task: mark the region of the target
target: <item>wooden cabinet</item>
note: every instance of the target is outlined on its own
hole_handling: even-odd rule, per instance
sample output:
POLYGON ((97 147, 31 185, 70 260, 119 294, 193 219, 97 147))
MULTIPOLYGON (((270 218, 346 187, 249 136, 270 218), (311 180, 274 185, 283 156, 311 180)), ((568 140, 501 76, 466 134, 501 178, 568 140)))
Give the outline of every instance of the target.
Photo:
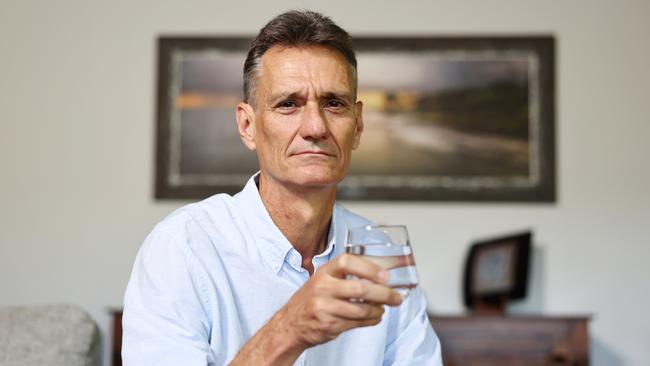
MULTIPOLYGON (((442 316, 430 315, 429 319, 441 340, 444 366, 543 366, 558 365, 567 366, 588 366, 588 317, 498 316, 442 316)), ((112 366, 121 366, 122 311, 112 311, 113 326, 112 366)))
POLYGON ((122 338, 122 310, 112 310, 111 312, 113 330, 112 345, 111 366, 122 366, 121 352, 122 338))
POLYGON ((588 355, 588 317, 496 316, 440 316, 430 315, 430 321, 441 340, 444 366, 503 366, 518 365, 525 366, 558 365, 585 366, 589 364, 588 355))

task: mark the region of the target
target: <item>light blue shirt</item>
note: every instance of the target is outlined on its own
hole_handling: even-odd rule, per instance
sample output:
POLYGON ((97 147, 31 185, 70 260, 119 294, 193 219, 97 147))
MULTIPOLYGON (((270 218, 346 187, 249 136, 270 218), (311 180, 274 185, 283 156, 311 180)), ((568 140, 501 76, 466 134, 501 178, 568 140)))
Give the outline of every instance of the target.
MULTIPOLYGON (((219 194, 197 203, 180 208, 158 224, 146 239, 137 256, 124 300, 122 357, 125 366, 206 365, 224 365, 231 361, 240 349, 289 299, 309 278, 309 274, 301 265, 301 257, 273 222, 262 202, 253 176, 241 192, 233 196, 219 194)), ((439 342, 428 321, 425 300, 418 288, 398 307, 387 308, 379 325, 349 330, 330 342, 307 349, 297 360, 295 365, 341 366, 412 365, 442 365, 439 342)), ((315 271, 343 251, 346 228, 369 224, 367 220, 346 210, 337 204, 334 208, 326 251, 312 258, 315 271)))

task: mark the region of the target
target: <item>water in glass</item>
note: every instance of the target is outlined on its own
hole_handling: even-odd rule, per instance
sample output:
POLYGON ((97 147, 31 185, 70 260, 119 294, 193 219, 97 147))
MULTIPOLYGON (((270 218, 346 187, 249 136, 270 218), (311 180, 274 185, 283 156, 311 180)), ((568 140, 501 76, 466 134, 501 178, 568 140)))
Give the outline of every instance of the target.
POLYGON ((396 290, 403 298, 407 297, 411 290, 417 286, 418 280, 413 253, 409 241, 406 227, 402 225, 368 225, 363 227, 348 230, 346 252, 351 254, 358 255, 379 265, 388 271, 390 276, 386 285, 396 290))

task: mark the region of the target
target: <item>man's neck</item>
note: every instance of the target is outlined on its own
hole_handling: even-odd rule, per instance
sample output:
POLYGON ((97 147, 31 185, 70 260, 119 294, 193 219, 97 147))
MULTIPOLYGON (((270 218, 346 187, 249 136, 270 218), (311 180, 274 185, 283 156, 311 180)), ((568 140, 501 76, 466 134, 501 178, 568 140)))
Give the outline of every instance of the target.
POLYGON ((292 189, 276 182, 260 173, 259 186, 260 196, 273 221, 302 257, 303 267, 313 274, 312 258, 326 249, 329 228, 336 194, 336 187, 301 189, 292 189))

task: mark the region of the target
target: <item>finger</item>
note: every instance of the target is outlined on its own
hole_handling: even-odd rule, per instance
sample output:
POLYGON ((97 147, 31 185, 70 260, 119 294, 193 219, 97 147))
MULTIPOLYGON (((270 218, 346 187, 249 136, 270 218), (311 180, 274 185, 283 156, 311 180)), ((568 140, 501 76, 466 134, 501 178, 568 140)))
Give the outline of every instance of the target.
POLYGON ((357 320, 345 320, 341 318, 342 321, 339 323, 339 327, 337 331, 340 333, 346 331, 350 329, 376 325, 380 323, 383 317, 378 317, 376 318, 372 318, 357 320))
POLYGON ((353 320, 360 321, 381 318, 385 311, 384 306, 380 304, 364 303, 358 303, 341 300, 336 300, 332 302, 331 315, 347 320, 353 320))
POLYGON ((326 270, 331 275, 338 278, 344 278, 348 275, 352 275, 357 277, 362 278, 379 283, 384 283, 389 277, 388 272, 379 265, 358 255, 352 255, 347 253, 339 256, 334 260, 328 264, 326 270))
POLYGON ((387 270, 395 268, 410 266, 415 265, 414 260, 412 255, 397 255, 395 256, 362 256, 362 258, 370 261, 374 263, 387 270))
POLYGON ((322 322, 319 324, 323 327, 323 331, 331 335, 337 335, 349 329, 374 325, 378 324, 382 319, 384 313, 384 309, 383 305, 373 304, 351 303, 350 301, 332 300, 322 303, 318 318, 322 322))
POLYGON ((345 280, 339 279, 333 284, 334 290, 334 296, 341 299, 356 299, 378 304, 385 304, 391 306, 395 306, 400 305, 403 300, 400 294, 394 290, 386 286, 363 280, 345 280))
POLYGON ((330 316, 323 322, 314 327, 327 336, 326 338, 333 339, 341 333, 354 328, 376 325, 380 323, 382 319, 382 316, 365 319, 348 319, 334 316, 330 316))
POLYGON ((381 318, 372 319, 368 319, 355 321, 350 321, 354 324, 353 327, 347 329, 362 327, 369 326, 373 326, 379 324, 383 318, 379 317, 381 318))

